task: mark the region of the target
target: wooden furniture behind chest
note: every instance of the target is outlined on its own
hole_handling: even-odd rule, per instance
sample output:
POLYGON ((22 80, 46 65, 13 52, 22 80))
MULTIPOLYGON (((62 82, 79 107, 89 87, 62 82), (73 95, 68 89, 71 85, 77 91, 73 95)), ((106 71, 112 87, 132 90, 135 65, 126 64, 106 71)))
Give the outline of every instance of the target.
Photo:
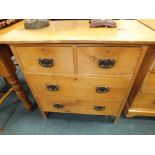
MULTIPOLYGON (((155 53, 154 49, 151 49, 146 55, 139 71, 136 79, 131 90, 131 92, 129 96, 124 110, 127 117, 140 116, 155 116, 155 53)), ((151 19, 145 20, 145 19, 143 20, 139 20, 139 21, 155 31, 155 20, 151 19)))
POLYGON ((12 55, 12 53, 9 47, 5 45, 0 45, 0 76, 3 76, 8 82, 12 87, 0 100, 0 104, 2 104, 2 100, 3 102, 5 98, 6 100, 6 97, 10 94, 12 90, 15 91, 15 92, 19 98, 23 103, 25 108, 31 111, 32 111, 32 107, 30 102, 29 102, 28 98, 21 85, 18 79, 16 74, 16 70, 15 66, 12 61, 11 59, 12 55))
POLYGON ((80 114, 109 115, 115 116, 115 121, 116 123, 121 113, 131 88, 140 66, 147 51, 149 51, 149 45, 155 41, 155 36, 150 29, 146 27, 137 21, 133 20, 123 20, 117 21, 118 28, 111 29, 109 28, 89 28, 89 21, 85 20, 83 21, 77 20, 79 21, 51 21, 49 27, 38 30, 25 30, 22 22, 12 31, 0 37, 0 41, 4 43, 9 44, 22 70, 34 96, 42 113, 46 117, 47 112, 77 113, 80 114))

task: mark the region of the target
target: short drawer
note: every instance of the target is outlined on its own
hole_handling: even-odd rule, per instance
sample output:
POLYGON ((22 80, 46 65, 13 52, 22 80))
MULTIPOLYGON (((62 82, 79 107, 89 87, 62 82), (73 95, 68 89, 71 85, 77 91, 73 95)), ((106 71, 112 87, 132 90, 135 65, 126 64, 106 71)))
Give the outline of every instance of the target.
POLYGON ((24 69, 25 73, 34 74, 49 74, 49 75, 57 73, 72 73, 74 72, 73 57, 72 51, 72 47, 50 47, 38 46, 27 47, 15 46, 16 50, 21 62, 24 69))
POLYGON ((142 90, 143 92, 147 92, 154 93, 155 95, 155 73, 149 73, 144 82, 142 86, 142 90))
POLYGON ((147 110, 155 111, 155 94, 147 93, 142 93, 140 92, 137 96, 133 104, 132 108, 135 108, 147 110))
POLYGON ((88 98, 93 100, 94 99, 107 100, 122 101, 128 89, 130 78, 110 78, 90 77, 82 77, 74 76, 70 77, 58 76, 41 76, 27 75, 26 77, 33 90, 35 94, 40 95, 47 95, 58 99, 62 97, 66 98, 70 97, 78 99, 86 99, 88 98))
POLYGON ((116 115, 119 109, 121 103, 113 102, 94 101, 76 100, 64 100, 60 99, 56 100, 51 97, 47 96, 46 97, 38 96, 37 98, 39 102, 39 105, 42 110, 42 111, 49 112, 54 112, 71 113, 87 114, 104 115, 116 115))
POLYGON ((137 63, 140 53, 142 50, 142 48, 138 47, 79 47, 77 48, 78 68, 78 72, 82 74, 94 74, 113 75, 125 75, 132 76, 134 72, 135 67, 137 63))

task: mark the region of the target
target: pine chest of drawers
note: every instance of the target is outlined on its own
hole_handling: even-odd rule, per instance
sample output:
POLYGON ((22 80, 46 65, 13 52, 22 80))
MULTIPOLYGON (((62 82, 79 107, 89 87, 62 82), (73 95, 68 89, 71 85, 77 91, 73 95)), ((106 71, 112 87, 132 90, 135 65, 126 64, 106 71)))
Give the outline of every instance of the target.
POLYGON ((15 55, 21 66, 27 81, 35 97, 39 107, 43 112, 51 112, 74 113, 85 114, 106 115, 119 116, 122 109, 136 73, 142 60, 144 54, 146 50, 145 48, 140 46, 134 47, 113 46, 93 44, 46 44, 37 44, 33 45, 16 45, 12 47, 15 55))
MULTIPOLYGON (((23 72, 29 86, 35 98, 40 109, 44 116, 49 112, 75 113, 80 114, 110 115, 115 117, 115 121, 116 123, 121 113, 135 78, 145 55, 149 48, 149 44, 145 41, 146 37, 146 34, 152 34, 151 30, 141 24, 137 21, 133 21, 123 20, 117 21, 118 28, 114 29, 103 28, 93 29, 89 28, 89 22, 86 20, 82 21, 70 20, 68 21, 51 21, 49 27, 38 30, 24 30, 22 21, 14 30, 0 38, 0 41, 9 44, 23 72), (145 30, 143 35, 139 35, 145 30), (137 31, 136 27, 140 29, 137 31), (133 24, 135 28, 132 27, 133 24)), ((155 39, 155 35, 151 36, 155 39)))

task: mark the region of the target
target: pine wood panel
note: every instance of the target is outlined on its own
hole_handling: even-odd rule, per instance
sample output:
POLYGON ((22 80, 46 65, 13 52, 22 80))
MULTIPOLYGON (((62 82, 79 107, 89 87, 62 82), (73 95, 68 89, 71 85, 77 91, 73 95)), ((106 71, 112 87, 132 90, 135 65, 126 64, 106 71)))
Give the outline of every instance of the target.
POLYGON ((155 19, 138 19, 138 21, 147 26, 155 31, 155 19))
POLYGON ((47 96, 37 96, 40 106, 43 111, 52 112, 72 113, 87 114, 104 115, 117 115, 117 112, 119 108, 121 103, 117 102, 109 102, 93 100, 69 100, 71 99, 65 100, 61 99, 61 98, 56 100, 51 97, 47 96), (100 106, 104 107, 104 110, 102 111, 98 111, 94 110, 95 106, 100 106), (54 107, 54 104, 60 104, 64 106, 64 107, 59 109, 54 107))
POLYGON ((91 74, 110 75, 125 75, 132 76, 135 70, 134 70, 141 52, 142 52, 142 48, 138 47, 79 47, 78 46, 77 51, 78 69, 79 73, 84 74, 91 74), (99 59, 113 59, 116 61, 114 66, 111 68, 101 68, 98 63, 99 59))
POLYGON ((89 21, 87 20, 62 20, 58 21, 50 21, 50 26, 47 27, 42 29, 34 30, 26 30, 24 27, 23 21, 18 23, 10 30, 6 33, 2 34, 0 37, 0 43, 10 44, 27 43, 108 43, 115 44, 113 43, 120 44, 154 44, 155 42, 155 32, 149 28, 139 22, 135 20, 116 20, 117 26, 117 28, 90 28, 89 25, 89 21))
POLYGON ((72 48, 73 47, 67 47, 41 46, 19 46, 15 46, 16 50, 24 69, 25 73, 34 74, 47 74, 64 73, 74 73, 73 55, 72 48), (40 58, 44 58, 53 59, 54 61, 54 66, 52 67, 44 67, 40 65, 38 61, 39 61, 40 58))
POLYGON ((155 117, 155 111, 151 111, 149 108, 149 110, 145 109, 144 111, 144 109, 130 108, 129 110, 128 108, 128 113, 126 113, 126 117, 130 117, 139 116, 154 117, 155 117))
POLYGON ((134 108, 146 110, 154 111, 155 114, 155 94, 147 93, 142 93, 140 91, 136 97, 135 102, 134 100, 132 108, 134 108))
POLYGON ((138 71, 138 73, 135 80, 133 84, 133 86, 131 90, 127 100, 128 100, 129 107, 130 106, 131 106, 137 94, 141 88, 144 81, 148 72, 149 72, 150 68, 151 67, 153 62, 155 58, 155 47, 153 46, 149 47, 149 48, 146 53, 142 63, 138 71))
MULTIPOLYGON (((151 62, 146 59, 145 63, 145 67, 143 71, 141 66, 140 71, 139 69, 148 45, 155 44, 155 32, 139 22, 135 20, 116 20, 118 28, 89 28, 89 20, 67 20, 63 21, 50 21, 50 26, 42 29, 34 30, 28 30, 24 29, 23 22, 18 23, 14 28, 0 36, 0 43, 10 44, 13 51, 31 89, 40 109, 45 116, 42 106, 47 97, 47 102, 64 102, 64 104, 68 105, 68 101, 74 105, 78 103, 81 110, 78 112, 78 107, 75 108, 77 112, 72 113, 85 113, 93 114, 92 105, 94 106, 94 102, 100 104, 101 100, 108 107, 105 110, 111 109, 110 112, 100 113, 105 115, 110 113, 116 117, 114 122, 117 122, 136 76, 138 74, 142 71, 142 76, 139 81, 135 93, 139 90, 142 82, 151 62), (62 65, 54 71, 45 71, 41 69, 35 68, 38 63, 37 59, 31 64, 34 60, 36 56, 32 53, 40 53, 39 48, 45 48, 49 48, 62 49, 62 48, 67 49, 66 52, 61 52, 57 50, 55 59, 60 60, 62 65), (99 71, 95 63, 99 56, 107 56, 109 59, 112 55, 117 59, 114 68, 105 70, 104 73, 99 71), (61 89, 57 92, 50 92, 46 90, 46 84, 59 84, 61 89), (110 87, 110 91, 105 94, 100 94, 96 93, 96 86, 106 86, 110 87), (110 52, 100 52, 100 47, 105 49, 110 47, 110 52), (24 51, 25 49, 35 47, 38 51, 36 52, 28 50, 24 51), (108 103, 112 102, 114 103, 118 102, 118 108, 108 103), (90 60, 85 58, 85 54, 94 58, 90 60), (79 48, 87 49, 81 51, 79 56, 79 48), (94 48, 91 52, 89 51, 91 47, 94 48), (87 104, 87 109, 82 107, 87 104), (115 53, 116 49, 121 49, 115 53), (129 48, 134 50, 129 52, 129 48), (93 57, 92 55, 93 51, 95 51, 93 57), (17 48, 21 48, 20 52, 17 48), (38 95, 42 97, 38 99, 38 95), (90 100, 90 102, 84 101, 86 100, 90 100), (146 48, 142 49, 144 45, 146 48), (67 52, 71 54, 66 55, 67 52)), ((152 56, 153 51, 151 48, 149 56, 152 56)), ((48 113, 50 107, 46 106, 48 113)), ((132 99, 136 96, 137 95, 131 95, 132 99)), ((70 111, 74 111, 72 107, 70 111)))
POLYGON ((154 93, 155 95, 155 73, 149 73, 146 78, 143 84, 142 89, 143 92, 147 92, 154 93))
POLYGON ((154 86, 154 73, 152 72, 154 60, 155 60, 155 47, 153 46, 151 46, 148 50, 143 61, 141 66, 138 72, 138 74, 136 78, 134 83, 127 100, 124 110, 126 114, 127 117, 140 116, 155 116, 155 108, 154 103, 155 99, 154 86))
POLYGON ((155 61, 151 69, 152 74, 153 73, 155 73, 155 61))
POLYGON ((152 72, 155 72, 155 62, 154 65, 152 69, 152 72))
POLYGON ((74 76, 70 77, 64 76, 42 76, 26 75, 26 77, 32 88, 35 94, 40 95, 48 95, 52 97, 57 99, 62 98, 71 98, 86 99, 84 98, 103 100, 122 101, 124 97, 129 86, 130 78, 110 78, 94 77, 74 76), (101 94, 96 92, 96 87, 100 87, 98 86, 103 86, 111 88, 109 92, 104 94, 104 93, 101 94), (58 85, 60 89, 58 90, 60 91, 48 91, 46 87, 48 86, 46 85, 58 85))

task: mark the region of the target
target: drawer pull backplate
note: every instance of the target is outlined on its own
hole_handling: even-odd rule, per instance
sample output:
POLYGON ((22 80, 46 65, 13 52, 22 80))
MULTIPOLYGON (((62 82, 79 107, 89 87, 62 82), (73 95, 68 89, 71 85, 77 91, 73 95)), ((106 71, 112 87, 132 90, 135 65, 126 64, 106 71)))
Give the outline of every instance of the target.
POLYGON ((54 65, 54 60, 50 58, 39 58, 39 64, 43 67, 53 67, 54 65))
POLYGON ((111 90, 110 89, 109 87, 101 86, 100 87, 96 87, 96 92, 99 93, 107 93, 111 90))
POLYGON ((59 86, 57 85, 47 85, 47 87, 46 87, 48 91, 59 91, 59 86))
POLYGON ((101 111, 105 110, 105 106, 94 106, 94 110, 97 111, 101 111))
POLYGON ((115 64, 116 63, 115 59, 99 59, 98 64, 100 68, 109 69, 107 68, 112 68, 115 64))
POLYGON ((54 108, 59 109, 63 109, 64 107, 64 105, 59 103, 55 103, 53 106, 54 108))

